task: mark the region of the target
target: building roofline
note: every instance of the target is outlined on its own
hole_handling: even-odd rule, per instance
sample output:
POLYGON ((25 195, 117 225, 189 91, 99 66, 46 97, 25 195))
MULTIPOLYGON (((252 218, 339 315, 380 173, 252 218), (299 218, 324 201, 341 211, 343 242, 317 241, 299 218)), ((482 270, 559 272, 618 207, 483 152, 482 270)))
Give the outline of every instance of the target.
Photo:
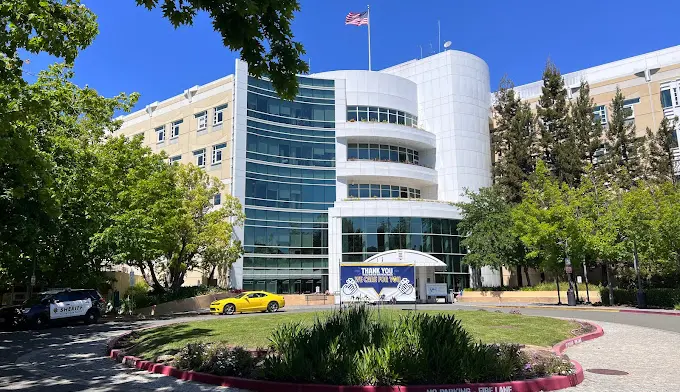
MULTIPOLYGON (((600 82, 630 75, 637 73, 660 68, 670 65, 680 63, 680 45, 679 45, 607 63, 584 69, 564 74, 563 75, 566 87, 576 87, 580 84, 581 80, 586 80, 590 85, 600 82)), ((532 99, 541 95, 542 80, 541 80, 517 86, 514 89, 522 99, 532 99)))

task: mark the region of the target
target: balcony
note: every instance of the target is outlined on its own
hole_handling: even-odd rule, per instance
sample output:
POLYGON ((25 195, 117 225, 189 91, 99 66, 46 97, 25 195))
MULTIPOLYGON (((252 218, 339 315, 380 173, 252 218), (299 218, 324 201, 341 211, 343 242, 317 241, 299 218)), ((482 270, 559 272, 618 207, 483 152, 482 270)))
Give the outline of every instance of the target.
POLYGON ((376 198, 370 198, 368 199, 347 199, 335 202, 334 207, 329 210, 329 218, 338 216, 342 217, 355 216, 393 216, 416 217, 437 217, 447 219, 461 219, 460 210, 451 203, 437 200, 421 199, 376 198))
POLYGON ((398 124, 385 122, 369 121, 353 121, 337 124, 336 137, 341 138, 345 138, 351 142, 367 142, 389 144, 394 144, 406 146, 421 150, 433 149, 436 148, 436 135, 423 129, 403 124, 398 124))
POLYGON ((417 165, 404 163, 363 160, 353 160, 355 161, 336 162, 336 176, 340 179, 356 183, 360 182, 365 183, 391 181, 397 184, 401 184, 403 179, 409 180, 409 184, 423 186, 437 185, 437 173, 435 169, 417 165))

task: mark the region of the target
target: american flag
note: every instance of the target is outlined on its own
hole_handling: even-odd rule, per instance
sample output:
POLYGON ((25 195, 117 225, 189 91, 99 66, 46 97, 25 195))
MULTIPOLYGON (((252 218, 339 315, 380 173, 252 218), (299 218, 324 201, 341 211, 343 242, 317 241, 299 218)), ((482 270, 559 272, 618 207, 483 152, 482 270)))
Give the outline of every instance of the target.
POLYGON ((369 21, 368 15, 368 11, 365 11, 361 13, 356 13, 350 12, 346 17, 345 25, 354 25, 359 26, 364 25, 368 25, 369 21))

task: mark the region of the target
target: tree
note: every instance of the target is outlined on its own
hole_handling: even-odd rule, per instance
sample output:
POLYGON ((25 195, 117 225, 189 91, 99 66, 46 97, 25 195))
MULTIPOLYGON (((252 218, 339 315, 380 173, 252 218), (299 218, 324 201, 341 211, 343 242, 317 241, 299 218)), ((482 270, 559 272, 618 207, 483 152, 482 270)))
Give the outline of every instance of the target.
POLYGON ((578 183, 581 171, 580 152, 577 147, 576 136, 574 128, 570 126, 569 109, 567 102, 567 93, 561 73, 552 62, 548 61, 543 74, 543 82, 542 93, 537 104, 537 113, 540 135, 541 157, 558 180, 573 186, 578 183))
POLYGON ((570 107, 571 114, 570 119, 570 126, 576 137, 577 148, 580 153, 581 164, 584 169, 587 165, 596 165, 595 152, 599 149, 602 143, 602 125, 600 121, 596 121, 595 116, 593 112, 594 102, 590 95, 590 90, 588 82, 582 81, 579 89, 579 93, 574 102, 570 107))
POLYGON ((241 247, 232 240, 233 224, 240 225, 245 219, 240 202, 230 194, 225 197, 225 203, 219 208, 214 208, 211 202, 215 194, 222 191, 224 187, 219 179, 210 177, 205 171, 193 165, 178 165, 176 172, 176 185, 180 195, 179 203, 174 210, 174 214, 165 225, 161 245, 167 265, 166 274, 166 287, 176 291, 183 284, 186 271, 196 268, 200 265, 200 260, 208 251, 209 262, 219 262, 222 266, 222 260, 215 260, 216 254, 231 255, 236 259, 241 256, 241 247))
POLYGON ((674 158, 673 150, 678 147, 678 142, 675 136, 678 121, 677 117, 672 120, 665 118, 662 120, 656 133, 653 133, 648 127, 646 130, 646 135, 648 158, 649 172, 648 176, 658 182, 662 182, 667 181, 676 182, 677 178, 674 169, 674 158))
POLYGON ((539 160, 535 172, 529 181, 524 183, 524 196, 522 202, 513 209, 511 214, 514 222, 515 230, 528 250, 527 257, 539 259, 542 269, 556 273, 560 272, 564 266, 565 256, 576 260, 581 258, 584 249, 583 242, 578 226, 578 220, 572 201, 574 195, 572 189, 552 177, 549 170, 542 160, 539 160))
POLYGON ((637 137, 634 122, 627 121, 628 112, 624 106, 624 102, 625 98, 618 86, 610 107, 611 114, 608 127, 606 131, 606 137, 607 141, 605 159, 605 170, 608 176, 608 180, 614 182, 627 189, 633 186, 634 182, 643 177, 643 166, 642 157, 644 153, 644 137, 637 137))
POLYGON ((484 266, 490 266, 497 269, 524 266, 527 281, 530 286, 530 280, 527 266, 524 262, 524 246, 512 230, 513 224, 511 213, 511 205, 505 201, 499 187, 481 188, 477 193, 466 190, 465 195, 470 201, 455 204, 461 211, 462 219, 458 225, 458 232, 466 237, 460 242, 468 251, 464 259, 465 263, 477 268, 484 266))
POLYGON ((282 98, 292 100, 298 92, 297 74, 309 73, 309 67, 300 57, 306 52, 301 44, 293 40, 291 25, 294 13, 300 9, 298 0, 146 0, 136 0, 138 5, 142 5, 150 10, 160 6, 164 15, 176 28, 183 25, 191 25, 198 12, 207 12, 213 21, 213 28, 221 34, 225 46, 235 51, 240 50, 242 59, 249 63, 248 72, 257 77, 266 76, 270 78, 275 89, 282 98))
POLYGON ((85 95, 95 98, 91 89, 82 94, 73 85, 59 86, 60 81, 68 80, 71 76, 64 68, 54 69, 38 77, 38 81, 30 86, 23 76, 24 53, 47 53, 71 64, 80 50, 89 45, 97 32, 95 16, 75 1, 53 1, 7 0, 0 7, 0 138, 0 211, 4 212, 0 224, 0 280, 3 285, 19 282, 27 282, 39 257, 50 257, 51 253, 43 250, 49 235, 53 234, 60 211, 60 196, 56 194, 56 164, 49 150, 71 140, 71 136, 82 130, 80 116, 89 113, 95 126, 107 126, 100 121, 110 106, 98 107, 100 100, 86 101, 85 95), (66 96, 68 102, 54 102, 66 96), (93 115, 98 109, 102 115, 93 115))
POLYGON ((242 254, 241 244, 233 238, 233 226, 242 224, 244 218, 239 200, 229 195, 224 196, 222 207, 214 207, 211 202, 215 194, 222 191, 224 186, 218 179, 210 177, 201 169, 193 165, 170 165, 165 154, 154 154, 147 148, 141 146, 141 140, 126 141, 116 138, 110 142, 111 147, 128 159, 123 159, 126 170, 121 174, 126 186, 118 195, 116 212, 112 214, 111 224, 93 238, 94 246, 107 250, 115 263, 135 265, 150 277, 154 291, 177 290, 183 283, 186 272, 201 267, 213 274, 216 269, 224 271, 242 254))
POLYGON ((103 259, 90 251, 89 237, 100 229, 107 199, 96 196, 99 191, 92 186, 99 180, 92 172, 97 163, 93 148, 100 142, 106 131, 120 126, 112 117, 116 110, 130 110, 137 97, 121 95, 111 99, 99 96, 95 90, 88 88, 81 89, 71 82, 73 74, 68 66, 56 65, 38 74, 36 82, 29 85, 17 80, 2 83, 1 88, 23 85, 20 94, 8 102, 9 115, 0 120, 6 126, 0 130, 3 141, 0 145, 0 185, 2 192, 0 207, 5 215, 0 222, 0 261, 5 267, 4 284, 29 282, 32 275, 40 285, 82 285, 98 271, 103 259))
POLYGON ((521 101, 520 97, 515 94, 513 82, 504 77, 500 84, 499 90, 495 94, 495 101, 494 108, 495 126, 492 136, 493 152, 496 158, 493 170, 495 183, 499 185, 506 200, 511 203, 517 203, 521 201, 521 185, 534 170, 534 157, 536 134, 534 116, 528 104, 521 101))
POLYGON ((579 186, 575 200, 578 214, 578 230, 583 237, 587 255, 591 256, 601 264, 605 270, 609 291, 610 303, 614 303, 613 292, 613 278, 611 272, 612 265, 617 261, 625 259, 627 255, 625 239, 620 226, 621 208, 616 199, 616 192, 607 184, 603 175, 589 166, 579 186))

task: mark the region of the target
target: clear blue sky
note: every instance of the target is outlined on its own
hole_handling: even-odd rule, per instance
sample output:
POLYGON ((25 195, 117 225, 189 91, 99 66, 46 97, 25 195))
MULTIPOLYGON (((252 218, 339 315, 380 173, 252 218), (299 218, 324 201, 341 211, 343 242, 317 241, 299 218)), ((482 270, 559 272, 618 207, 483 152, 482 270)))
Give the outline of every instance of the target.
MULTIPOLYGON (((571 1, 521 0, 515 1, 493 0, 371 0, 371 17, 373 70, 377 70, 419 57, 421 44, 424 56, 437 47, 437 19, 441 20, 442 43, 450 39, 453 48, 478 55, 490 65, 492 90, 501 78, 506 73, 517 85, 539 80, 546 60, 549 56, 564 73, 680 44, 678 30, 679 0, 665 0, 649 3, 630 0, 571 1)), ((76 83, 96 88, 102 95, 112 96, 120 92, 141 92, 138 107, 182 93, 184 89, 233 73, 235 59, 239 55, 223 48, 219 34, 214 32, 207 16, 202 14, 194 25, 175 30, 158 11, 151 12, 136 6, 134 0, 83 0, 98 16, 100 34, 76 61, 76 83)), ((294 19, 293 28, 297 40, 303 43, 307 52, 304 59, 311 59, 311 72, 338 69, 367 69, 367 41, 366 26, 344 26, 344 19, 348 11, 365 11, 367 0, 301 0, 301 10, 294 19)), ((50 60, 45 57, 33 58, 27 70, 38 71, 50 60)))

